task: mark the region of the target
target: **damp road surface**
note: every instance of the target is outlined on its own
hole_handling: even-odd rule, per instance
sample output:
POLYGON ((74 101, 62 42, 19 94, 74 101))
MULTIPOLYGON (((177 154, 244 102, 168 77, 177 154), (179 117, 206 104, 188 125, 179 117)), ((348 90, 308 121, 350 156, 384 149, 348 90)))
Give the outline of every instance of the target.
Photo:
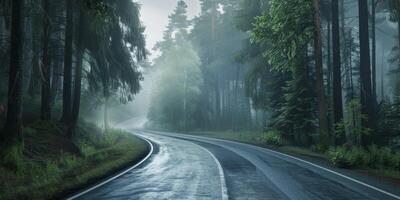
POLYGON ((173 133, 142 131, 132 131, 132 132, 149 140, 153 145, 152 155, 144 162, 136 168, 102 186, 90 191, 76 199, 132 199, 155 200, 200 200, 204 199, 217 200, 236 199, 273 200, 277 199, 310 200, 383 200, 400 199, 400 187, 377 181, 369 177, 358 175, 351 171, 333 168, 317 161, 306 160, 255 146, 222 140, 173 133))

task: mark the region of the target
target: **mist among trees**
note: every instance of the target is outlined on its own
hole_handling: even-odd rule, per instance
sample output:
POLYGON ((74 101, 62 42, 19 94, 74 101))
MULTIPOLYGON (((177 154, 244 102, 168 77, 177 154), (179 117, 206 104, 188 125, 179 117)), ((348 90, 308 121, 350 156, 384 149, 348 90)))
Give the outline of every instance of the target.
MULTIPOLYGON (((20 168, 25 161, 35 162, 36 155, 42 155, 36 146, 40 144, 33 133, 51 133, 49 126, 57 132, 62 139, 78 157, 86 150, 81 138, 97 141, 109 140, 115 123, 131 119, 138 108, 126 109, 119 106, 134 101, 143 86, 150 89, 151 96, 145 129, 177 131, 186 133, 199 132, 230 132, 244 134, 251 131, 268 144, 296 146, 329 155, 336 165, 344 158, 346 167, 353 162, 347 160, 351 152, 384 154, 397 159, 400 143, 400 0, 200 0, 201 12, 195 17, 189 20, 186 1, 182 0, 177 1, 176 7, 168 17, 169 22, 164 31, 162 40, 155 45, 153 52, 158 52, 153 60, 148 59, 150 49, 146 45, 145 26, 140 17, 140 5, 130 0, 0 0, 0 164, 10 168, 20 168), (96 132, 95 136, 85 137, 85 132, 96 132), (90 125, 93 129, 87 129, 87 122, 98 123, 90 125)), ((400 161, 390 161, 389 168, 398 169, 400 161)), ((94 147, 104 147, 103 143, 94 147)))

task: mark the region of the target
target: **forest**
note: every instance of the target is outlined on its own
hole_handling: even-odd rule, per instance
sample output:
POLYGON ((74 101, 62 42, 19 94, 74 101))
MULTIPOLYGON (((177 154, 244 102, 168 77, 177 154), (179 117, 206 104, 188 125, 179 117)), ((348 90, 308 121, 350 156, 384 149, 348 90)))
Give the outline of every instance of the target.
POLYGON ((289 1, 269 0, 201 0, 201 13, 193 19, 188 19, 186 1, 179 1, 175 9, 169 16, 169 23, 164 32, 163 40, 154 47, 159 52, 150 69, 153 73, 154 84, 146 129, 171 130, 199 135, 203 135, 261 145, 294 146, 296 152, 311 151, 305 154, 320 154, 336 166, 352 168, 392 169, 389 176, 398 177, 400 140, 399 61, 400 2, 396 0, 293 0, 289 1))
POLYGON ((135 108, 126 111, 122 106, 135 101, 147 79, 151 79, 151 96, 144 129, 208 134, 212 137, 234 140, 263 146, 288 147, 321 155, 337 167, 370 169, 381 175, 400 180, 400 0, 200 0, 201 12, 192 19, 188 17, 187 1, 179 0, 170 15, 161 40, 150 51, 146 44, 145 25, 141 18, 141 4, 130 0, 0 0, 0 181, 0 199, 55 198, 65 195, 65 191, 90 183, 132 161, 142 158, 147 148, 143 141, 130 137, 126 131, 117 129, 113 124, 132 118, 135 108), (60 183, 63 178, 82 175, 66 184, 60 183), (38 191, 51 185, 49 194, 38 191))
POLYGON ((391 142, 398 146, 399 128, 398 124, 399 62, 399 2, 395 0, 381 1, 316 1, 300 0, 283 2, 279 1, 225 1, 201 0, 201 14, 192 20, 187 19, 185 1, 179 1, 177 7, 169 17, 169 23, 164 33, 164 38, 154 47, 161 53, 153 62, 156 80, 150 109, 148 127, 186 131, 195 130, 231 130, 235 131, 252 130, 275 133, 292 144, 300 146, 318 145, 322 148, 346 144, 365 147, 371 145, 387 146, 391 142))

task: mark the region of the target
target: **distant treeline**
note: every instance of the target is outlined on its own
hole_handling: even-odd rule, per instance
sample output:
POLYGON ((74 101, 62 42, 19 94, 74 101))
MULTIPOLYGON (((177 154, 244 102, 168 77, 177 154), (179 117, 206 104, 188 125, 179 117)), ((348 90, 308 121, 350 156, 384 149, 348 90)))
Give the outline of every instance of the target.
POLYGON ((244 130, 255 129, 267 131, 276 131, 284 138, 294 144, 306 146, 313 144, 319 144, 323 147, 342 144, 367 145, 376 144, 385 145, 400 134, 400 81, 399 77, 400 43, 400 4, 398 0, 328 0, 290 0, 286 1, 276 0, 201 0, 201 13, 192 20, 187 20, 186 5, 185 1, 179 1, 177 7, 169 17, 169 24, 164 34, 164 39, 156 47, 162 53, 154 62, 155 69, 159 70, 149 116, 150 121, 149 126, 167 129, 192 130, 244 130), (387 43, 396 45, 387 47, 387 43))

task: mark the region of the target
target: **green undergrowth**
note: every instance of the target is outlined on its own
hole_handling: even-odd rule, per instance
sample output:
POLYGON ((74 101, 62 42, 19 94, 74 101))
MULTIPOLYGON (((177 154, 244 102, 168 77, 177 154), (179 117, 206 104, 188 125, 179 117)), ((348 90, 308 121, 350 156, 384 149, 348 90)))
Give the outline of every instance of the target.
POLYGON ((292 146, 287 142, 281 138, 279 134, 273 131, 265 133, 255 132, 239 132, 229 131, 219 132, 206 131, 191 133, 189 134, 228 140, 241 142, 258 146, 271 148, 282 152, 294 155, 299 155, 314 158, 328 162, 333 165, 340 168, 354 169, 361 172, 381 178, 388 178, 400 181, 400 152, 392 150, 388 148, 374 146, 370 146, 366 148, 361 148, 352 146, 334 147, 329 148, 326 150, 318 145, 315 145, 309 148, 303 147, 292 146))
POLYGON ((400 170, 400 152, 393 151, 388 148, 379 148, 376 146, 369 146, 368 148, 364 148, 354 147, 350 148, 346 147, 333 147, 328 150, 327 154, 330 161, 335 165, 339 167, 346 168, 358 168, 381 169, 387 169, 400 170))
POLYGON ((25 139, 23 145, 23 155, 15 154, 14 158, 19 160, 19 168, 11 168, 0 164, 0 199, 59 199, 70 192, 88 185, 142 159, 148 153, 148 145, 142 140, 128 133, 118 130, 111 130, 106 134, 92 124, 84 123, 80 123, 75 136, 72 140, 67 139, 59 125, 51 122, 42 121, 38 121, 24 128, 24 133, 25 139))

